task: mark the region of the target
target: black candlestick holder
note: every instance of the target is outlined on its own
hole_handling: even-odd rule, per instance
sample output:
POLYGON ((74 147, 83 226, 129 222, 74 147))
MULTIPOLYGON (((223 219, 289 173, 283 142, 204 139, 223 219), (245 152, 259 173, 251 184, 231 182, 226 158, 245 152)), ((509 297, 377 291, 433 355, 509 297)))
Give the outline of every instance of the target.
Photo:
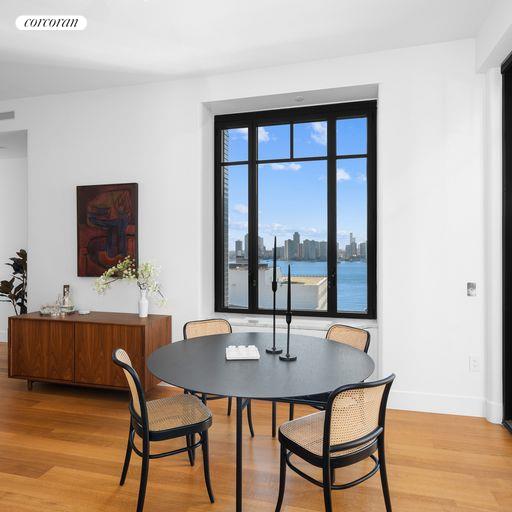
POLYGON ((286 314, 287 332, 287 345, 286 354, 282 355, 279 356, 280 360, 289 362, 298 360, 296 355, 291 355, 290 352, 290 325, 292 320, 292 316, 291 312, 287 312, 286 314))
POLYGON ((270 354, 280 354, 284 351, 280 348, 276 348, 276 299, 277 285, 277 281, 273 280, 272 282, 273 302, 273 342, 272 347, 266 349, 266 352, 270 354))

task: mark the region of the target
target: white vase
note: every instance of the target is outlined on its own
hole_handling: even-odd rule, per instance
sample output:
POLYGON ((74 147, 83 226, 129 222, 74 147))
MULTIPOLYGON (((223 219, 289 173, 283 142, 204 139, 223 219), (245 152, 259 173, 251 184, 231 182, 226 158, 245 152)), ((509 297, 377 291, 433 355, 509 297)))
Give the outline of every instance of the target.
POLYGON ((144 318, 148 316, 148 311, 149 305, 147 297, 147 291, 145 290, 140 290, 140 298, 138 304, 139 317, 144 318))

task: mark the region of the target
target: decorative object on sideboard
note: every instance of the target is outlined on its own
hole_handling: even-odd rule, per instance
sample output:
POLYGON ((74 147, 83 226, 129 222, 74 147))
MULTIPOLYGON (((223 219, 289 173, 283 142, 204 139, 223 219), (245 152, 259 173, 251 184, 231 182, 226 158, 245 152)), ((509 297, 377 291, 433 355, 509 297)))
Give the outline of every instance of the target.
POLYGON ((288 277, 287 300, 286 322, 287 324, 287 337, 286 354, 279 356, 280 360, 289 362, 297 360, 297 356, 290 354, 290 325, 292 320, 291 305, 291 284, 292 286, 291 277, 290 265, 288 265, 288 277))
POLYGON ((107 270, 121 261, 128 255, 136 263, 138 258, 138 183, 133 183, 81 186, 77 186, 77 251, 78 258, 77 267, 77 276, 99 277, 107 270))
POLYGON ((64 286, 63 284, 63 292, 62 296, 61 305, 60 307, 62 312, 69 314, 75 311, 75 308, 73 302, 71 298, 70 290, 70 286, 69 284, 65 284, 64 286))
POLYGON ((94 288, 99 294, 103 294, 110 288, 111 284, 117 281, 122 280, 134 281, 138 285, 140 292, 140 296, 138 305, 139 313, 139 317, 144 318, 148 316, 149 303, 148 299, 158 298, 159 305, 165 304, 165 298, 161 290, 161 287, 157 279, 160 272, 160 268, 150 262, 143 262, 137 267, 135 263, 129 255, 120 262, 106 271, 95 281, 94 288))
POLYGON ((10 302, 14 309, 16 315, 27 313, 27 251, 21 248, 14 257, 9 258, 10 262, 5 264, 12 268, 12 276, 10 280, 4 280, 0 281, 0 292, 1 302, 10 302))
POLYGON ((276 303, 277 281, 277 243, 276 236, 274 236, 273 261, 273 277, 272 282, 273 304, 273 342, 272 347, 266 349, 266 352, 272 354, 278 354, 282 353, 282 349, 276 348, 276 303))
POLYGON ((67 285, 63 285, 63 291, 62 295, 58 295, 57 299, 54 303, 48 304, 41 306, 39 312, 41 316, 55 317, 59 316, 64 317, 68 315, 74 314, 76 311, 75 307, 71 299, 70 292, 70 285, 66 284, 67 285))

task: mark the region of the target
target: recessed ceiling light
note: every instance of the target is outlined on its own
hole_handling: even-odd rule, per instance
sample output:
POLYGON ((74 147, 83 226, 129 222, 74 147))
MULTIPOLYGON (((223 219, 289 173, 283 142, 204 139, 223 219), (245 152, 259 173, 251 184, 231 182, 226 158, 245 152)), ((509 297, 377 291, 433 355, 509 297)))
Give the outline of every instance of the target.
POLYGON ((303 102, 305 98, 304 97, 299 95, 300 96, 296 96, 295 101, 298 102, 303 102))

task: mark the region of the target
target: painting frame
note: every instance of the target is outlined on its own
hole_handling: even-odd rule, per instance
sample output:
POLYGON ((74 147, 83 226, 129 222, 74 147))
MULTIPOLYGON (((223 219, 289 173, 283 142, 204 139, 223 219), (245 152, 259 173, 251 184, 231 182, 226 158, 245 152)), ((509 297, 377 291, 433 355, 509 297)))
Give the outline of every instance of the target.
POLYGON ((109 268, 129 255, 137 265, 138 259, 138 183, 116 183, 76 186, 77 272, 77 277, 98 277, 109 268))

